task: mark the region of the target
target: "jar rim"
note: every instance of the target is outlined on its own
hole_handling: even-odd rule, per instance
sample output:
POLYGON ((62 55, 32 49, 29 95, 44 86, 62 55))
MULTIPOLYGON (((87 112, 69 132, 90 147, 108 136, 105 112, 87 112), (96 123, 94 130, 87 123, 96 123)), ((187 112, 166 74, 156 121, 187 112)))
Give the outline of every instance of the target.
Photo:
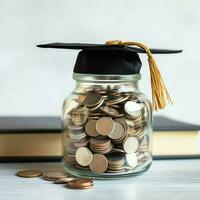
POLYGON ((98 74, 87 74, 77 73, 73 73, 73 79, 77 81, 86 82, 136 82, 140 80, 141 78, 141 74, 131 74, 127 75, 121 74, 123 75, 118 74, 114 75, 98 74))

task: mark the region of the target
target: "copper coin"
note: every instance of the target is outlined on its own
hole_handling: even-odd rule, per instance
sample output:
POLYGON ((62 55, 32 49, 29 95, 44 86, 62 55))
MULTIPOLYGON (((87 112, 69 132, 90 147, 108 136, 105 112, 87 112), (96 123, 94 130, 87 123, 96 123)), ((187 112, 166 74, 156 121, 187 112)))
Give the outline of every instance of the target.
POLYGON ((91 186, 78 187, 72 187, 67 185, 67 188, 72 189, 80 189, 78 190, 91 189, 93 186, 93 184, 89 185, 91 186))
POLYGON ((53 183, 58 184, 63 184, 73 180, 75 180, 75 178, 73 177, 65 177, 63 178, 58 179, 53 183))
POLYGON ((84 147, 80 147, 76 152, 75 157, 76 160, 79 165, 83 166, 87 166, 91 163, 93 159, 93 155, 92 153, 88 148, 84 147))
POLYGON ((108 137, 115 140, 116 139, 118 139, 122 137, 125 131, 123 125, 117 122, 114 122, 114 127, 113 131, 108 134, 108 137))
POLYGON ((90 143, 93 144, 93 145, 98 147, 99 145, 99 147, 106 146, 110 146, 111 142, 110 139, 102 138, 96 137, 98 138, 92 138, 90 139, 90 143))
POLYGON ((115 119, 114 120, 114 121, 119 123, 122 124, 126 132, 128 129, 128 125, 125 119, 123 118, 117 118, 115 119))
POLYGON ((111 116, 115 117, 119 115, 119 112, 114 108, 107 106, 103 106, 99 109, 101 110, 105 113, 111 116))
POLYGON ((101 117, 101 118, 97 120, 96 125, 96 129, 99 134, 104 136, 107 135, 112 132, 114 127, 114 123, 112 119, 113 118, 107 117, 101 117))
POLYGON ((91 186, 92 184, 93 186, 93 181, 94 180, 85 178, 82 178, 74 180, 68 182, 67 185, 72 188, 76 189, 81 188, 79 189, 84 188, 86 187, 86 188, 91 186))
POLYGON ((92 93, 88 95, 84 100, 83 104, 88 107, 94 107, 98 105, 102 100, 103 99, 101 95, 97 93, 92 93))
POLYGON ((31 169, 29 170, 23 170, 16 173, 17 176, 27 178, 31 178, 38 177, 42 175, 42 171, 40 170, 35 169, 31 169))
POLYGON ((46 172, 43 176, 44 179, 52 181, 51 180, 53 181, 61 178, 67 177, 67 174, 63 173, 65 172, 57 171, 48 171, 50 172, 46 172))
POLYGON ((101 154, 94 154, 93 156, 93 160, 91 164, 89 166, 90 170, 96 173, 103 173, 107 170, 108 164, 108 162, 105 156, 101 154))
POLYGON ((86 123, 85 128, 85 130, 88 135, 94 137, 99 135, 96 129, 96 121, 98 120, 90 120, 86 123))

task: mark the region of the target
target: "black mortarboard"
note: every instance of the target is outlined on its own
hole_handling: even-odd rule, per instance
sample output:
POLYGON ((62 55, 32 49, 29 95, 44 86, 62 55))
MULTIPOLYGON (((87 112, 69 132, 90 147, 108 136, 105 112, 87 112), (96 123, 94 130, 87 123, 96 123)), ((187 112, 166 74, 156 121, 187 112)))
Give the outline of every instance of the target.
MULTIPOLYGON (((51 43, 49 44, 45 44, 37 45, 38 47, 45 48, 69 49, 82 50, 78 54, 76 62, 74 68, 74 73, 93 74, 111 74, 115 75, 118 74, 122 75, 135 74, 139 73, 142 65, 139 57, 138 53, 145 53, 145 49, 130 46, 126 45, 118 45, 96 44, 91 44, 69 43, 51 43)), ((165 54, 178 53, 183 50, 176 50, 154 49, 150 49, 151 53, 156 54, 165 54)))
POLYGON ((164 54, 179 53, 183 51, 181 50, 152 49, 141 43, 135 42, 124 42, 117 40, 109 41, 104 44, 95 44, 73 43, 54 43, 37 45, 37 47, 46 48, 68 49, 72 49, 81 50, 78 55, 75 65, 74 69, 74 73, 91 74, 124 75, 139 74, 142 65, 138 53, 146 53, 148 57, 148 63, 149 61, 151 79, 152 97, 152 102, 154 110, 163 109, 167 102, 172 103, 172 102, 162 78, 152 54, 164 54))

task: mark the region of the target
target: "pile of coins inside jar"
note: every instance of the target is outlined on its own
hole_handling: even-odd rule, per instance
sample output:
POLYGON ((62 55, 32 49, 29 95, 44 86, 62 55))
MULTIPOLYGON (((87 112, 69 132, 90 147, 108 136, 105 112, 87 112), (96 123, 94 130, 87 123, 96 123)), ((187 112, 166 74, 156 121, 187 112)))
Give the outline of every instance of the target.
POLYGON ((102 90, 98 92, 92 91, 88 92, 84 95, 79 95, 77 99, 72 100, 68 106, 67 110, 64 111, 63 123, 65 132, 64 147, 64 160, 65 164, 79 168, 77 169, 89 170, 95 173, 117 173, 124 172, 135 169, 135 168, 144 164, 148 159, 149 155, 148 124, 147 126, 148 109, 145 102, 141 102, 135 94, 131 93, 121 93, 113 91, 102 90))

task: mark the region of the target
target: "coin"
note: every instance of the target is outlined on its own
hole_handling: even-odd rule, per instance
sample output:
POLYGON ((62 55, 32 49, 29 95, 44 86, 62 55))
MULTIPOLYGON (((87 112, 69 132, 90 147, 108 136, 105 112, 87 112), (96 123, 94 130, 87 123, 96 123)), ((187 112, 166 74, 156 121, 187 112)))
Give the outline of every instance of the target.
POLYGON ((134 137, 128 137, 123 143, 123 147, 125 152, 128 153, 133 153, 137 151, 138 149, 139 144, 137 139, 134 137))
POLYGON ((105 135, 103 136, 107 135, 112 132, 114 127, 114 123, 112 119, 113 118, 107 117, 102 117, 98 120, 97 120, 96 124, 96 128, 97 132, 101 135, 105 135))
POLYGON ((136 153, 132 153, 130 154, 126 154, 126 161, 128 165, 129 166, 133 168, 135 168, 137 166, 138 162, 137 158, 136 153))
POLYGON ((79 126, 83 125, 86 121, 89 114, 89 113, 88 109, 84 107, 80 107, 80 108, 73 109, 72 113, 71 114, 71 119, 74 124, 78 126, 79 126))
POLYGON ((76 179, 77 178, 71 177, 63 177, 65 178, 61 178, 54 181, 56 182, 53 183, 58 184, 63 184, 76 179))
POLYGON ((46 172, 43 176, 43 177, 45 180, 54 181, 58 179, 67 177, 67 174, 63 172, 59 171, 48 171, 50 172, 46 172))
POLYGON ((97 106, 103 99, 101 95, 97 93, 92 93, 90 94, 85 98, 83 103, 85 106, 90 108, 93 107, 97 106))
POLYGON ((121 171, 124 170, 125 163, 125 159, 124 154, 120 153, 113 153, 107 156, 108 162, 108 168, 107 172, 116 173, 121 171))
POLYGON ((101 154, 95 154, 93 155, 93 159, 92 163, 90 163, 89 167, 91 171, 95 172, 96 173, 103 173, 107 170, 108 164, 108 162, 105 156, 101 154))
POLYGON ((30 169, 26 170, 22 170, 16 173, 17 176, 27 178, 32 178, 42 176, 42 171, 41 170, 33 169, 30 169))
POLYGON ((96 129, 96 121, 98 120, 90 120, 86 123, 85 128, 85 130, 88 135, 94 137, 99 135, 96 129))
MULTIPOLYGON (((66 131, 64 143, 64 162, 80 170, 88 171, 92 171, 96 173, 120 173, 124 171, 132 170, 135 166, 143 164, 148 158, 149 144, 145 137, 148 133, 146 130, 147 123, 145 123, 145 117, 144 113, 146 112, 144 103, 138 100, 138 95, 130 92, 119 92, 119 88, 110 86, 106 87, 102 86, 96 86, 93 91, 86 91, 81 100, 78 105, 74 108, 75 104, 73 105, 71 110, 65 117, 63 122, 67 128, 66 131), (107 159, 107 169, 102 170, 102 164, 105 168, 107 159), (139 160, 135 161, 134 153, 139 160), (87 111, 84 114, 84 109, 87 111), (130 154, 130 156, 125 157, 130 154)), ((90 188, 94 185, 91 184, 79 186, 74 185, 72 186, 68 185, 69 188, 78 189, 83 189, 90 188)))
POLYGON ((72 120, 68 118, 68 120, 67 118, 65 123, 67 124, 64 126, 71 130, 77 130, 75 131, 79 130, 82 130, 83 128, 83 126, 75 125, 72 121, 72 120))
POLYGON ((93 187, 93 181, 94 180, 85 178, 81 178, 79 179, 70 181, 67 183, 67 187, 73 189, 88 189, 93 187))
POLYGON ((93 152, 98 153, 104 154, 108 153, 112 150, 113 146, 111 143, 112 142, 108 139, 100 138, 101 137, 97 137, 95 138, 91 138, 90 141, 90 148, 93 152))
POLYGON ((114 108, 107 106, 104 106, 100 107, 100 109, 101 110, 108 115, 113 116, 111 117, 116 117, 120 116, 118 111, 114 108))
POLYGON ((125 119, 123 118, 118 118, 114 119, 114 122, 117 122, 121 124, 122 124, 125 130, 125 133, 128 129, 128 125, 125 119))
POLYGON ((118 139, 122 137, 124 133, 125 130, 124 129, 123 125, 119 124, 121 123, 115 122, 114 123, 114 128, 108 135, 108 137, 115 140, 116 139, 118 139))
POLYGON ((135 117, 141 115, 141 104, 137 103, 133 101, 127 101, 124 106, 125 111, 128 115, 130 117, 135 117))
POLYGON ((113 105, 121 103, 125 101, 130 97, 128 96, 124 96, 126 97, 120 96, 118 97, 117 97, 114 99, 113 99, 106 101, 106 104, 109 105, 113 105))
POLYGON ((77 152, 76 150, 75 158, 78 164, 82 166, 87 166, 92 162, 93 158, 92 152, 87 148, 85 147, 81 147, 79 148, 78 148, 77 152))

